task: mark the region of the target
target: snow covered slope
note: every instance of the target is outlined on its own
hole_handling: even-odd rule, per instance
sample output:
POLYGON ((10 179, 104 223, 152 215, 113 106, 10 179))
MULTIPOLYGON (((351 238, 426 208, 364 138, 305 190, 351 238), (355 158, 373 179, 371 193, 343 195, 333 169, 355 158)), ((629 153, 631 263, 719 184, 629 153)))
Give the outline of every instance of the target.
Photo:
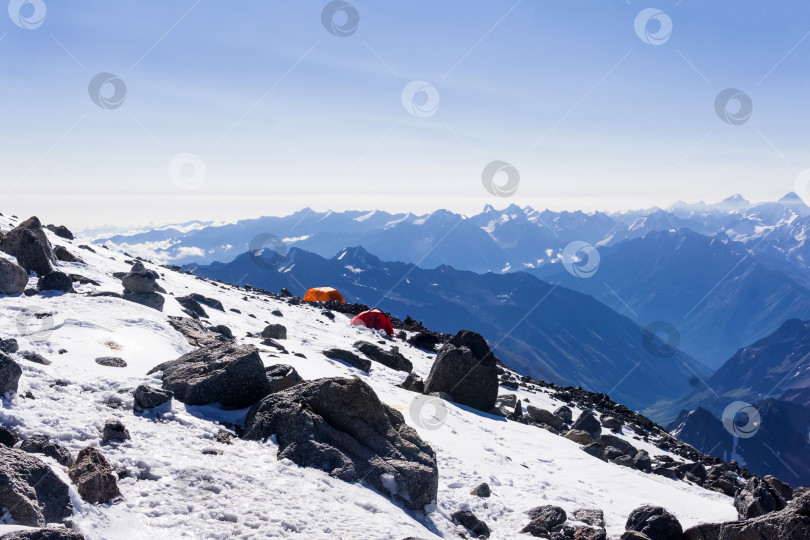
MULTIPOLYGON (((570 512, 584 507, 604 510, 609 537, 622 534, 629 512, 646 502, 666 507, 687 527, 700 522, 718 522, 737 519, 731 498, 691 484, 603 462, 581 451, 580 445, 547 431, 397 388, 406 375, 375 363, 368 374, 327 358, 320 352, 331 347, 350 349, 358 339, 381 340, 372 330, 349 326, 349 317, 337 312, 331 321, 317 307, 298 305, 147 264, 163 276, 159 281, 168 293, 163 313, 114 297, 89 297, 87 292, 123 290, 113 273, 130 270, 129 257, 103 249, 92 252, 77 248, 81 241, 68 241, 48 233, 51 242, 82 258, 86 264, 60 263, 60 270, 94 279, 99 285, 75 285, 77 294, 52 293, 0 298, 0 338, 16 338, 22 350, 37 352, 53 363, 45 366, 19 359, 23 372, 17 394, 1 400, 0 422, 22 436, 47 435, 75 453, 87 446, 100 446, 100 429, 108 418, 119 418, 131 432, 131 441, 99 447, 119 474, 122 503, 94 506, 82 501, 72 486, 75 524, 88 539, 225 538, 454 538, 465 529, 452 523, 450 513, 468 508, 489 525, 493 538, 516 538, 529 520, 524 511, 542 504, 556 504, 570 512), (278 461, 276 443, 234 439, 229 446, 215 441, 217 435, 242 422, 247 410, 228 411, 212 406, 187 406, 174 400, 169 411, 134 414, 131 394, 139 384, 161 385, 156 377, 146 375, 150 368, 194 349, 168 322, 168 315, 184 315, 174 297, 197 293, 220 300, 226 311, 207 309, 210 325, 228 325, 238 342, 258 346, 264 365, 291 364, 306 379, 337 376, 360 377, 373 387, 383 402, 401 411, 406 420, 437 453, 440 474, 438 500, 426 513, 407 511, 362 484, 347 484, 315 469, 302 468, 286 460, 278 461), (257 336, 269 321, 286 325, 288 355, 263 346, 257 336), (104 367, 93 360, 105 356, 121 357, 128 363, 126 368, 104 367), (469 490, 486 481, 492 488, 491 498, 474 497, 469 490), (52 330, 49 318, 30 319, 31 309, 52 314, 52 330), (279 309, 284 317, 270 314, 279 309)), ((517 393, 523 403, 553 409, 562 404, 542 390, 500 388, 502 393, 517 393)), ((401 352, 413 363, 415 372, 425 378, 436 356, 397 340, 401 352)), ((663 451, 632 437, 627 429, 621 436, 655 456, 663 451)), ((67 482, 66 470, 50 458, 39 456, 67 482)), ((17 222, 3 215, 0 227, 5 232, 17 222)), ((0 535, 12 528, 0 525, 0 535)))

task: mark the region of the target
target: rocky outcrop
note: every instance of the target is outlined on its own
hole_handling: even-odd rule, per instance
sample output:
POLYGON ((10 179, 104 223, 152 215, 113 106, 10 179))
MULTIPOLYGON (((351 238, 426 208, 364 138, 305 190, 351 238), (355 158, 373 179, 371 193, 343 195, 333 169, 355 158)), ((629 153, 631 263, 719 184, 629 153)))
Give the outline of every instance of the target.
POLYGON ((21 450, 0 446, 0 507, 7 508, 12 519, 23 526, 42 527, 49 523, 61 523, 72 514, 72 505, 70 499, 68 486, 58 478, 46 464, 33 456, 21 450))
POLYGON ((766 481, 758 477, 751 477, 744 487, 738 490, 735 495, 734 504, 738 512, 740 519, 744 519, 756 517, 785 508, 786 502, 778 493, 774 493, 766 481))
POLYGON ((425 382, 425 393, 444 392, 452 396, 453 401, 487 412, 495 406, 498 394, 498 380, 496 368, 496 360, 485 340, 479 334, 466 330, 462 330, 441 348, 425 382))
POLYGON ((121 496, 116 477, 113 473, 110 465, 100 451, 92 447, 87 447, 79 452, 76 462, 68 471, 69 477, 76 487, 79 494, 84 500, 93 504, 105 504, 121 496))
POLYGON ((262 361, 256 348, 252 346, 241 346, 231 342, 225 342, 204 347, 183 356, 178 359, 161 364, 152 369, 149 373, 162 372, 162 385, 164 389, 173 392, 175 398, 189 405, 201 405, 213 403, 219 403, 228 408, 241 408, 251 406, 269 393, 270 388, 262 361))
POLYGON ((434 451, 405 422, 401 413, 381 402, 369 385, 359 379, 325 378, 299 384, 287 390, 269 395, 251 409, 247 415, 243 437, 252 440, 263 440, 275 434, 279 459, 288 458, 299 465, 325 470, 335 477, 348 482, 365 481, 379 492, 410 509, 421 509, 436 499, 438 484, 438 470, 434 451))

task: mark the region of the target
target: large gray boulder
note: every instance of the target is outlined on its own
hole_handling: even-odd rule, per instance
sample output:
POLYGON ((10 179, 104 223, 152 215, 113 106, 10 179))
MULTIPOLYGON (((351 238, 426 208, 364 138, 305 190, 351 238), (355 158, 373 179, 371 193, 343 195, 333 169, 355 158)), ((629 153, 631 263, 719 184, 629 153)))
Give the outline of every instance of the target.
POLYGON ((17 258, 17 264, 28 271, 35 271, 38 275, 43 276, 53 271, 53 266, 56 262, 56 256, 39 220, 37 217, 31 217, 4 235, 0 248, 4 252, 17 258))
POLYGON ((496 368, 496 359, 483 338, 479 334, 466 330, 462 330, 441 348, 425 382, 425 393, 444 392, 452 396, 455 402, 486 412, 490 411, 495 406, 498 394, 498 380, 496 368))
POLYGON ((277 364, 265 368, 267 379, 270 385, 270 393, 274 393, 282 391, 292 387, 304 381, 303 379, 293 367, 285 364, 277 364))
POLYGON ((11 359, 11 357, 4 353, 0 352, 0 395, 1 395, 7 392, 16 392, 18 388, 18 383, 21 376, 22 370, 18 364, 11 359))
POLYGON ((61 523, 72 514, 73 508, 70 499, 68 486, 55 475, 48 465, 22 450, 10 448, 0 445, 0 508, 7 508, 10 515, 18 524, 35 527, 43 527, 49 523, 61 523))
POLYGON ((269 393, 270 388, 262 361, 256 348, 252 346, 240 346, 230 341, 207 346, 187 354, 175 360, 163 363, 152 369, 149 374, 162 371, 162 385, 164 389, 171 391, 176 399, 189 405, 201 405, 213 403, 219 403, 228 408, 241 408, 251 406, 269 393))
POLYGON ((325 378, 299 384, 287 390, 269 395, 251 409, 247 415, 243 437, 252 440, 262 440, 274 435, 279 448, 278 459, 287 458, 301 466, 314 467, 328 472, 335 477, 348 482, 365 481, 376 490, 407 508, 419 510, 436 499, 438 484, 438 470, 434 451, 405 422, 401 413, 381 402, 369 385, 359 379, 325 378))
POLYGON ((0 258, 0 294, 6 295, 10 295, 22 293, 26 288, 28 281, 28 275, 25 269, 18 265, 4 258, 0 258))

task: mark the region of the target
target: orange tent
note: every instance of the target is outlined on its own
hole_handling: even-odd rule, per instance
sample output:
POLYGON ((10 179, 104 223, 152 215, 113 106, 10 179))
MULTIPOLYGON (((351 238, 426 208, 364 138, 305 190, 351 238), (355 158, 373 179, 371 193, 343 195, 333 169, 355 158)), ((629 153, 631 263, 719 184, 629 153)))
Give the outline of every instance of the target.
POLYGON ((310 288, 307 292, 303 300, 307 302, 326 301, 334 300, 342 303, 346 303, 340 292, 333 288, 329 287, 319 287, 315 288, 310 288))

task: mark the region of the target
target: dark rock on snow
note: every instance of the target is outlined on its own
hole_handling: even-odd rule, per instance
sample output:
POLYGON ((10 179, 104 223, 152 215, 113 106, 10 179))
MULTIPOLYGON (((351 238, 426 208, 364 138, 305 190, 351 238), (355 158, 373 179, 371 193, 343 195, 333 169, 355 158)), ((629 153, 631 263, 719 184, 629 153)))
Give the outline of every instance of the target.
POLYGON ((334 348, 323 351, 325 357, 342 361, 362 371, 368 372, 371 368, 371 360, 361 358, 353 352, 337 348, 334 348))
POLYGON ((450 514, 453 521, 463 526, 472 532, 474 538, 488 538, 490 534, 489 528, 486 523, 479 519, 470 510, 460 510, 450 514))
POLYGON ((67 274, 58 271, 54 271, 39 278, 37 285, 38 290, 43 291, 51 290, 65 292, 67 293, 74 292, 73 283, 71 279, 67 274))
POLYGON ((767 482, 761 478, 757 477, 753 477, 748 480, 745 486, 737 491, 735 495, 734 504, 738 512, 740 519, 746 519, 760 516, 767 513, 783 509, 786 505, 786 501, 776 494, 772 492, 767 482))
POLYGON ((176 330, 184 336, 189 343, 195 346, 200 347, 221 343, 223 341, 223 337, 220 333, 216 333, 204 327, 198 320, 186 317, 169 316, 169 324, 176 330))
POLYGON ((572 410, 567 406, 563 405, 558 408, 553 413, 560 418, 566 423, 569 424, 573 421, 572 414, 572 410))
POLYGON ((122 368, 127 367, 126 361, 121 358, 117 357, 100 357, 95 359, 96 363, 103 366, 110 367, 122 368))
POLYGON ((243 437, 252 440, 263 440, 275 434, 279 450, 278 458, 289 458, 298 465, 319 468, 342 480, 350 482, 364 480, 379 492, 410 509, 420 509, 436 499, 438 483, 438 470, 434 451, 404 421, 402 414, 381 402, 369 385, 359 379, 325 378, 299 384, 287 390, 269 395, 251 409, 247 415, 243 437))
POLYGON ((0 445, 9 447, 13 447, 18 441, 16 434, 12 431, 4 426, 0 425, 0 445))
POLYGON ((119 419, 108 419, 105 424, 102 430, 101 444, 106 444, 111 441, 122 442, 131 439, 131 437, 127 429, 119 419))
POLYGON ((212 298, 206 297, 200 294, 196 293, 192 293, 188 295, 188 296, 199 303, 207 306, 214 309, 224 312, 224 307, 222 303, 218 300, 212 298))
POLYGON ((263 364, 257 349, 252 346, 241 346, 231 342, 225 342, 204 347, 187 354, 178 359, 161 364, 152 369, 149 374, 162 371, 163 388, 174 393, 176 399, 189 405, 201 405, 213 403, 220 403, 227 408, 241 408, 250 406, 269 393, 270 389, 263 364))
POLYGON ((190 314, 193 316, 199 317, 208 318, 208 314, 200 304, 196 300, 189 296, 176 297, 177 302, 190 314))
POLYGON ((531 419, 539 423, 543 423, 559 431, 564 428, 564 423, 561 418, 546 410, 535 407, 531 405, 526 405, 527 413, 531 419))
POLYGON ((80 451, 74 465, 69 469, 68 474, 83 499, 93 504, 105 504, 121 496, 116 479, 108 462, 98 449, 92 447, 88 447, 80 451))
POLYGON ((157 407, 172 400, 173 392, 145 385, 141 385, 134 391, 134 401, 135 407, 143 410, 157 407))
POLYGON ((28 453, 36 453, 43 454, 54 459, 58 463, 66 467, 70 467, 73 463, 73 459, 68 449, 57 443, 52 442, 45 435, 36 435, 23 440, 20 445, 20 449, 28 453))
POLYGON ((7 295, 12 295, 22 293, 26 288, 28 281, 28 272, 20 266, 4 258, 0 258, 0 294, 7 295))
POLYGON ((482 483, 471 491, 470 494, 476 496, 486 498, 491 496, 491 489, 487 483, 482 483))
POLYGON ((405 380, 399 385, 402 388, 414 392, 420 393, 424 393, 424 381, 417 374, 413 373, 409 373, 405 380))
POLYGON ((8 339, 0 339, 0 352, 9 353, 9 354, 17 352, 19 348, 18 343, 13 337, 8 339))
POLYGON ((590 411, 583 411, 577 419, 572 425, 572 429, 586 431, 592 439, 599 440, 601 433, 601 424, 590 411))
POLYGON ((286 327, 280 324, 270 324, 263 329, 261 335, 263 338, 272 339, 287 339, 287 331, 286 327))
POLYGON ((0 507, 7 508, 12 518, 19 524, 34 527, 43 527, 48 523, 61 523, 72 515, 72 506, 67 485, 59 479, 45 463, 21 450, 0 446, 0 507))
POLYGON ((425 393, 445 392, 453 396, 453 401, 487 412, 495 406, 498 394, 498 381, 495 356, 491 352, 485 340, 479 334, 466 330, 462 330, 440 350, 425 382, 425 393))
POLYGON ((52 224, 48 224, 45 228, 53 233, 57 236, 64 239, 73 240, 74 238, 73 234, 67 227, 63 226, 56 226, 52 224))
POLYGON ((41 529, 19 531, 3 536, 3 540, 84 540, 84 536, 77 531, 65 528, 45 528, 41 529))
POLYGON ((409 373, 413 370, 413 366, 411 362, 400 353, 398 347, 393 347, 389 352, 376 345, 368 342, 358 341, 353 346, 364 354, 376 361, 392 369, 409 373))
POLYGON ((74 255, 68 250, 65 247, 56 245, 58 246, 54 246, 54 253, 57 259, 58 260, 63 262, 80 263, 84 262, 78 257, 74 255))
POLYGON ((4 353, 0 353, 0 395, 4 394, 7 392, 16 392, 18 388, 18 383, 22 373, 20 366, 4 353))
POLYGON ((31 351, 22 351, 18 353, 20 357, 30 362, 36 363, 42 365, 50 365, 52 362, 48 360, 39 354, 31 351))
POLYGON ((633 531, 641 533, 653 540, 682 540, 683 530, 681 525, 676 517, 663 508, 650 505, 646 505, 638 508, 633 511, 628 518, 625 527, 627 531, 633 531))
POLYGON ((53 264, 56 260, 52 247, 37 217, 31 217, 4 235, 0 247, 4 252, 17 258, 17 264, 29 272, 36 272, 39 276, 43 276, 53 271, 53 264))

